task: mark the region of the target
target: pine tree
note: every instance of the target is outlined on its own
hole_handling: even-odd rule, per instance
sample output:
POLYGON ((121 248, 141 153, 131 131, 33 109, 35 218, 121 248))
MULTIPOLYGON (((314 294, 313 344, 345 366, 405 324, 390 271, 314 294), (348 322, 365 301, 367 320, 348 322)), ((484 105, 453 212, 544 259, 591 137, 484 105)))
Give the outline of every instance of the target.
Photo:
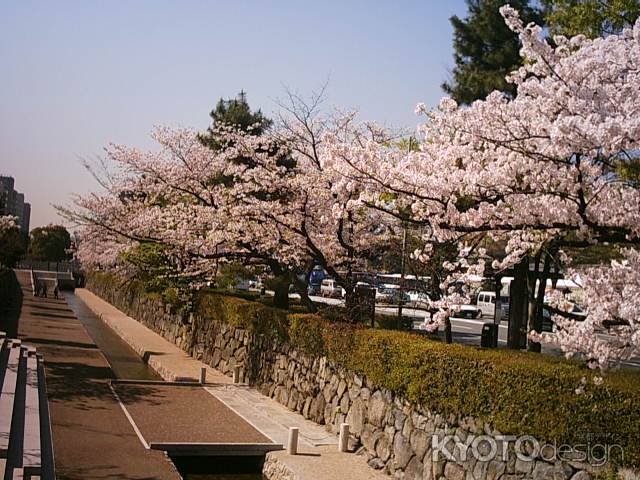
POLYGON ((561 34, 567 36, 582 34, 592 38, 618 33, 624 28, 632 26, 640 15, 640 0, 611 0, 607 1, 597 0, 543 0, 545 11, 545 16, 552 34, 561 34))
POLYGON ((508 3, 519 12, 524 23, 533 22, 541 25, 543 20, 541 11, 529 5, 529 0, 467 0, 468 16, 464 20, 454 15, 450 20, 454 30, 455 66, 452 73, 452 80, 442 85, 443 90, 460 104, 469 104, 478 99, 483 99, 494 90, 500 90, 511 96, 515 94, 514 86, 505 81, 505 76, 521 64, 521 59, 519 55, 520 46, 517 36, 506 25, 499 11, 500 6, 508 3))
POLYGON ((219 149, 220 145, 216 137, 215 128, 221 124, 234 125, 246 132, 256 135, 260 135, 270 128, 273 122, 262 114, 261 110, 252 111, 247 101, 246 93, 241 90, 237 97, 232 99, 226 99, 220 98, 215 107, 210 113, 212 124, 205 133, 199 136, 200 141, 205 145, 215 150, 219 149))

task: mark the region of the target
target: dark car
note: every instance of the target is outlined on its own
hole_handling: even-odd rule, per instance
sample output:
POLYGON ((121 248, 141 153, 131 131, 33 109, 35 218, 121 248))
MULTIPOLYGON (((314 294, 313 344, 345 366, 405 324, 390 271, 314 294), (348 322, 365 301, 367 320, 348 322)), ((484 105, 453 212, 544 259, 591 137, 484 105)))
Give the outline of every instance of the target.
POLYGON ((551 314, 547 308, 543 308, 542 332, 553 332, 554 328, 554 323, 552 320, 551 314))
MULTIPOLYGON (((547 308, 543 308, 543 313, 542 332, 553 332, 557 329, 554 321, 553 321, 551 312, 547 308)), ((577 316, 586 318, 587 314, 581 307, 573 303, 569 312, 570 313, 577 316)))

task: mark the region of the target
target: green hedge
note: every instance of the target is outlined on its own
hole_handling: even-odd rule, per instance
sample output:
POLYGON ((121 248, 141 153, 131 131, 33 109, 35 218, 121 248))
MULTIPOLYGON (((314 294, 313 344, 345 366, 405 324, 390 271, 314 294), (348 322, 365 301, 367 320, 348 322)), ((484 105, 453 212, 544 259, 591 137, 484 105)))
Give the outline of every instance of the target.
POLYGON ((620 465, 640 466, 640 373, 628 370, 608 373, 602 385, 595 385, 592 380, 596 373, 579 364, 559 358, 524 352, 501 350, 488 350, 456 344, 450 345, 406 332, 379 330, 328 321, 317 314, 291 314, 284 316, 282 311, 236 298, 206 297, 205 304, 225 306, 201 312, 235 325, 276 336, 309 355, 325 355, 350 370, 366 377, 373 383, 402 395, 415 404, 442 415, 470 416, 482 419, 504 434, 532 435, 540 441, 575 444, 584 443, 586 436, 622 445, 624 452, 613 449, 613 461, 620 465), (588 380, 583 394, 575 394, 584 376, 588 380))
POLYGON ((329 321, 318 314, 293 314, 244 299, 208 292, 198 296, 195 309, 199 315, 212 318, 283 341, 310 355, 324 355, 354 372, 367 377, 372 383, 398 393, 426 409, 443 415, 470 416, 482 419, 504 434, 531 435, 542 441, 573 444, 583 443, 587 434, 596 435, 614 434, 610 441, 622 445, 623 455, 616 448, 612 452, 616 464, 640 467, 640 372, 624 370, 609 373, 601 386, 592 382, 595 373, 581 365, 557 357, 504 350, 488 350, 456 344, 450 345, 405 332, 373 329, 329 321), (584 393, 579 395, 575 391, 584 376, 588 379, 584 393))
POLYGON ((545 441, 574 444, 584 443, 586 436, 596 434, 601 441, 609 434, 615 434, 608 443, 619 443, 624 449, 624 454, 613 459, 616 463, 640 466, 640 375, 636 372, 614 372, 606 377, 604 384, 597 386, 592 381, 594 373, 576 364, 557 358, 522 352, 487 350, 459 345, 447 345, 404 333, 366 330, 355 332, 350 354, 345 364, 349 368, 365 375, 373 382, 398 393, 434 412, 481 418, 504 434, 528 434, 545 441), (575 391, 584 376, 588 379, 584 394, 578 395, 575 391))
POLYGON ((208 292, 204 292, 197 297, 195 305, 196 312, 199 316, 215 318, 234 326, 244 328, 259 334, 263 334, 283 341, 287 341, 288 320, 286 311, 266 306, 261 303, 231 296, 208 292))

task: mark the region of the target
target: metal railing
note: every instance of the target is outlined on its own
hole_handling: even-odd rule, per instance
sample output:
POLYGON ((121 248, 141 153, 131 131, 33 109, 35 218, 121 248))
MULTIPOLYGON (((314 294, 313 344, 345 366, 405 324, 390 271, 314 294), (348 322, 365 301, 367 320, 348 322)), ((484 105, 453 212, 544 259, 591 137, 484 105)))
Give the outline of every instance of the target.
POLYGON ((69 261, 54 262, 31 260, 22 260, 17 263, 15 268, 19 269, 43 271, 60 272, 71 272, 79 270, 78 263, 69 261))

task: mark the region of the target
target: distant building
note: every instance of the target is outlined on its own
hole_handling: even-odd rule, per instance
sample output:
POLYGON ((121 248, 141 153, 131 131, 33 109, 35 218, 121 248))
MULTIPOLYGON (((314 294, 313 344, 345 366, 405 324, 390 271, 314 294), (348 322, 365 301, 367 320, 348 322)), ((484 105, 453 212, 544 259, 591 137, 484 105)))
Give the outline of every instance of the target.
POLYGON ((24 194, 15 190, 15 182, 13 177, 5 176, 0 176, 0 215, 10 215, 18 217, 18 224, 21 229, 27 236, 29 232, 31 209, 30 203, 25 202, 24 194))
POLYGON ((23 216, 21 220, 21 227, 22 231, 28 234, 30 230, 30 225, 31 207, 30 203, 25 202, 24 205, 23 216))

